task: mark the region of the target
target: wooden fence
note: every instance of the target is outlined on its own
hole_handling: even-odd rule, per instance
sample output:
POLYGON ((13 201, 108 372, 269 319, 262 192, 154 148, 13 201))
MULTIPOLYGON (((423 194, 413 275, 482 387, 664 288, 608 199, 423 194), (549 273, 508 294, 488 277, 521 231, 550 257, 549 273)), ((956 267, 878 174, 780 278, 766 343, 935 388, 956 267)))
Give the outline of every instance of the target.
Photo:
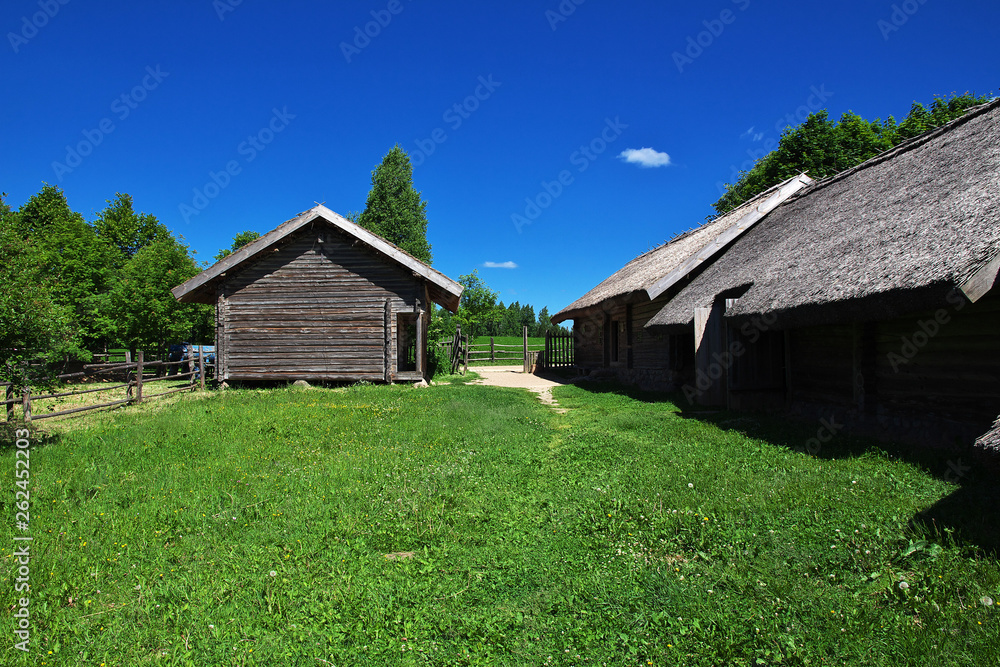
POLYGON ((572 333, 547 333, 544 351, 539 361, 540 368, 567 368, 575 366, 574 338, 572 333))
POLYGON ((463 375, 467 372, 469 360, 469 339, 467 335, 463 336, 461 332, 461 327, 457 326, 455 334, 451 342, 450 358, 451 360, 451 374, 455 374, 458 371, 459 367, 464 365, 463 375))
MULTIPOLYGON (((496 342, 496 337, 490 337, 490 343, 470 343, 468 337, 462 334, 459 326, 454 337, 450 340, 437 342, 438 346, 445 348, 447 357, 454 361, 456 353, 456 339, 461 338, 461 349, 459 354, 466 366, 471 363, 506 361, 512 364, 524 364, 527 372, 544 349, 544 343, 528 344, 527 327, 523 329, 522 344, 502 344, 496 342)), ((453 373, 456 367, 453 363, 453 373)))
POLYGON ((5 406, 6 419, 7 423, 15 421, 15 405, 21 405, 21 416, 24 422, 29 422, 61 416, 77 414, 93 410, 117 407, 128 404, 139 404, 146 400, 199 388, 204 391, 206 368, 212 368, 213 364, 205 364, 205 355, 200 346, 194 346, 198 351, 197 365, 190 359, 172 362, 166 361, 145 361, 143 351, 138 351, 134 363, 127 354, 125 363, 113 363, 85 364, 82 372, 59 375, 54 378, 62 382, 89 377, 122 376, 123 382, 111 386, 89 389, 62 391, 44 394, 32 394, 30 390, 23 392, 21 396, 14 396, 13 386, 8 383, 0 384, 5 390, 5 400, 0 403, 5 406), (126 398, 98 404, 77 407, 34 415, 35 404, 40 401, 119 390, 126 389, 126 398), (186 378, 190 380, 185 386, 151 394, 143 392, 146 386, 158 382, 176 382, 186 378), (160 371, 176 367, 179 372, 185 364, 187 369, 172 375, 159 375, 160 371), (157 376, 150 378, 145 377, 149 371, 157 371, 157 376))

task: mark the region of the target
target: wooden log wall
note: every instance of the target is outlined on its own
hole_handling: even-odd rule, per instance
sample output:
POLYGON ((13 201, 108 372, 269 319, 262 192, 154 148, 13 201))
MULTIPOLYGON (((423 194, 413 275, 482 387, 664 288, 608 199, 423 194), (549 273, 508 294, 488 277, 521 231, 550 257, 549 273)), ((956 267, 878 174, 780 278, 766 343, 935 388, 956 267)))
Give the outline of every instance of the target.
POLYGON ((652 301, 640 299, 630 304, 618 304, 604 311, 580 316, 574 320, 576 365, 581 368, 594 369, 609 367, 627 369, 670 370, 680 371, 686 367, 693 367, 694 350, 691 335, 676 336, 647 330, 645 326, 663 307, 674 293, 670 292, 652 301), (610 361, 606 345, 611 345, 614 339, 618 340, 617 361, 610 361), (611 334, 611 322, 620 330, 617 336, 611 334), (685 349, 674 349, 679 342, 687 345, 685 349))
POLYGON ((964 423, 990 425, 1000 408, 1000 296, 987 296, 975 304, 966 304, 960 309, 947 307, 885 322, 795 329, 789 332, 790 400, 855 409, 866 414, 933 415, 938 418, 964 423))
POLYGON ((854 362, 854 343, 855 337, 853 324, 796 329, 789 332, 788 373, 791 399, 805 402, 827 404, 843 407, 852 407, 854 399, 852 370, 854 362))
POLYGON ((892 411, 931 412, 948 419, 990 424, 1000 411, 1000 298, 987 296, 975 304, 967 304, 960 310, 951 307, 879 324, 876 334, 877 397, 880 406, 892 411), (936 315, 948 320, 943 323, 937 322, 936 315))
POLYGON ((598 313, 579 317, 574 320, 573 331, 575 339, 574 344, 576 355, 576 362, 579 367, 587 369, 597 369, 603 367, 603 332, 604 322, 602 314, 598 313))
POLYGON ((395 377, 397 350, 397 314, 414 310, 420 295, 426 294, 423 280, 326 226, 303 229, 268 256, 227 279, 220 288, 221 334, 219 338, 225 379, 266 380, 385 380, 387 366, 395 377))
MULTIPOLYGON (((671 336, 645 329, 645 325, 661 310, 668 300, 666 294, 652 301, 645 300, 632 305, 630 319, 632 368, 663 370, 680 370, 672 368, 672 363, 670 350, 671 336)), ((691 354, 693 358, 693 340, 691 346, 691 354)))

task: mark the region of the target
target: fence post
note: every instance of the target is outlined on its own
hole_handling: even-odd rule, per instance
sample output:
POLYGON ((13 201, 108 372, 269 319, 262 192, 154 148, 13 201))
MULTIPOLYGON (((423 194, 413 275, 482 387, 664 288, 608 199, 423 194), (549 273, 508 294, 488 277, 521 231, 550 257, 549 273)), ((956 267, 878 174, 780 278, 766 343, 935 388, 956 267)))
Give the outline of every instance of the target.
POLYGON ((25 422, 29 423, 32 421, 30 388, 24 390, 22 396, 23 417, 25 422))
POLYGON ((491 362, 495 360, 495 340, 492 335, 490 338, 490 358, 491 362))
POLYGON ((9 423, 13 421, 14 417, 14 407, 13 400, 14 393, 12 384, 7 384, 5 395, 6 405, 6 421, 9 423))
MULTIPOLYGON (((526 324, 525 326, 521 327, 521 332, 523 336, 524 342, 524 363, 527 364, 528 362, 528 328, 526 324)), ((525 373, 531 370, 531 366, 525 366, 525 373)))
POLYGON ((199 345, 199 365, 198 363, 199 368, 200 388, 201 392, 205 390, 205 376, 204 353, 204 345, 199 345))
POLYGON ((136 395, 135 402, 138 404, 142 403, 143 378, 144 368, 143 370, 144 355, 143 350, 139 349, 137 352, 136 373, 136 395))
POLYGON ((465 336, 464 355, 464 367, 463 375, 468 372, 469 358, 469 350, 470 344, 468 335, 465 336))

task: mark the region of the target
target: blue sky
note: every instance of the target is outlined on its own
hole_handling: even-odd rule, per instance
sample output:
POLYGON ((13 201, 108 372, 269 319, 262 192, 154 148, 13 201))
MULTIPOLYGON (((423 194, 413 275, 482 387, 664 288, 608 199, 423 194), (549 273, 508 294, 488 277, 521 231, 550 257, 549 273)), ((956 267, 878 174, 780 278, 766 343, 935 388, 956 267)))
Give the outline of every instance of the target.
POLYGON ((396 142, 404 146, 415 163, 415 185, 427 202, 434 266, 454 278, 477 269, 502 298, 559 310, 637 255, 704 220, 724 183, 776 143, 783 125, 810 110, 829 109, 834 118, 849 109, 867 118, 905 116, 911 103, 956 91, 995 92, 1000 84, 1000 4, 981 0, 812 3, 766 3, 761 0, 718 0, 700 3, 581 0, 488 3, 406 0, 320 2, 243 0, 161 1, 6 0, 1 11, 0 80, 6 93, 0 124, 0 188, 16 208, 48 182, 64 189, 72 207, 91 220, 117 192, 130 193, 138 209, 155 215, 207 261, 240 230, 267 231, 320 201, 340 213, 363 209, 373 168, 396 142))

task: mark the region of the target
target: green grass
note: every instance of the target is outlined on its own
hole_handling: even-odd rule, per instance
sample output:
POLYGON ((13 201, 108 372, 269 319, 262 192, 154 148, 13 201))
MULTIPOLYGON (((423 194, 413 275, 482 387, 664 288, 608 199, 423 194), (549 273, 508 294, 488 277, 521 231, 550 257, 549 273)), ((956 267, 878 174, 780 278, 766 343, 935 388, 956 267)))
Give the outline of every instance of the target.
MULTIPOLYGON (((516 336, 508 336, 506 337, 494 337, 494 343, 498 345, 514 345, 523 346, 523 341, 522 337, 516 336)), ((529 349, 536 348, 540 348, 544 347, 545 341, 545 337, 529 337, 528 340, 529 349)), ((490 336, 479 336, 470 341, 473 345, 490 344, 490 336)))
MULTIPOLYGON (((976 547, 996 519, 996 504, 936 513, 937 531, 916 520, 964 491, 910 464, 855 441, 839 440, 813 456, 795 451, 819 428, 722 414, 694 420, 660 397, 564 387, 554 393, 569 413, 558 416, 525 391, 461 385, 468 377, 430 388, 367 386, 335 390, 245 390, 188 396, 61 424, 32 450, 32 655, 3 648, 2 664, 59 665, 442 665, 995 664, 1000 644, 997 609, 980 601, 1000 598, 1000 565, 976 547), (385 556, 413 551, 412 559, 385 556)), ((13 507, 7 494, 0 554, 11 563, 13 507)), ((16 599, 9 564, 0 583, 0 603, 12 610, 16 599)), ((14 453, 6 448, 1 466, 13 481, 14 453)), ((8 646, 13 645, 13 618, 7 617, 8 646)))
MULTIPOLYGON (((518 349, 510 348, 496 348, 503 351, 501 358, 492 361, 488 359, 470 360, 470 366, 506 366, 523 364, 523 337, 494 337, 494 345, 517 345, 518 349)), ((528 337, 528 348, 535 351, 544 349, 545 337, 528 337)), ((470 345, 490 345, 490 336, 479 336, 470 341, 470 345)), ((479 347, 476 352, 481 356, 485 352, 489 351, 488 347, 479 347)))

